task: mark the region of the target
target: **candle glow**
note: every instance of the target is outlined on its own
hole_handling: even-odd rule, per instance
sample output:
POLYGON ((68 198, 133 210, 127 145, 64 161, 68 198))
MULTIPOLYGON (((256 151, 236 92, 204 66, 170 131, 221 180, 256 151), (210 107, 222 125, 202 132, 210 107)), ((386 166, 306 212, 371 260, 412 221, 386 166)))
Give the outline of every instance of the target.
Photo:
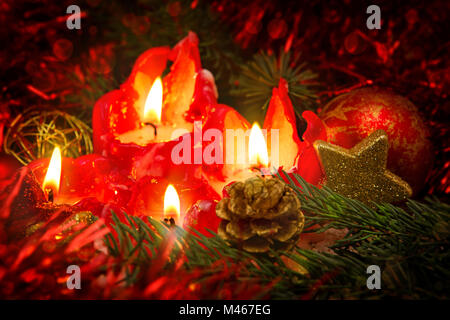
POLYGON ((250 164, 255 164, 260 165, 264 167, 268 167, 269 162, 268 157, 268 152, 266 142, 263 134, 261 129, 257 123, 255 122, 252 127, 250 134, 249 141, 249 160, 250 164))
POLYGON ((144 122, 149 122, 155 124, 161 124, 161 118, 163 98, 163 88, 161 78, 157 77, 152 86, 146 99, 143 116, 144 122))
POLYGON ((164 201, 164 217, 168 219, 172 218, 176 221, 179 219, 180 215, 180 200, 178 194, 176 190, 172 184, 169 184, 165 192, 164 201))
POLYGON ((59 147, 55 147, 51 158, 43 184, 43 190, 52 190, 55 196, 58 192, 60 187, 61 173, 61 153, 59 147))

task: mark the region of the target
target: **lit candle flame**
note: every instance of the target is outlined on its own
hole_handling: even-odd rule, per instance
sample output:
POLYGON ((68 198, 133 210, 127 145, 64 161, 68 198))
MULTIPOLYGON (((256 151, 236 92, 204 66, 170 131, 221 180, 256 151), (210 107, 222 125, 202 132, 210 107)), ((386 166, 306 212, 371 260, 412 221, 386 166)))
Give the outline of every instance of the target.
POLYGON ((165 193, 164 200, 164 218, 168 219, 172 218, 176 221, 179 219, 180 215, 180 202, 178 194, 176 190, 172 184, 170 184, 167 188, 165 193))
POLYGON ((161 117, 163 98, 163 89, 162 82, 159 76, 154 82, 145 101, 144 112, 143 116, 144 122, 148 122, 150 123, 157 124, 161 123, 161 117))
POLYGON ((264 167, 268 167, 269 162, 268 158, 268 154, 266 142, 263 134, 261 129, 257 123, 255 122, 252 127, 250 134, 249 141, 249 160, 250 164, 255 164, 260 165, 264 167))
POLYGON ((57 195, 60 187, 61 173, 61 153, 59 147, 55 147, 51 158, 43 184, 43 189, 44 191, 48 190, 52 190, 55 197, 57 195))

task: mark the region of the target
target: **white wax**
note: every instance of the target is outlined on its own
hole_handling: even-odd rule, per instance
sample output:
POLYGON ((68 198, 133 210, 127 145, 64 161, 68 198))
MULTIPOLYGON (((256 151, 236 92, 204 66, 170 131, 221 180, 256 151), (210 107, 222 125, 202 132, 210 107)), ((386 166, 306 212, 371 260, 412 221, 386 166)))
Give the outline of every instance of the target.
POLYGON ((117 137, 122 143, 134 143, 141 146, 145 146, 151 143, 163 142, 172 140, 177 138, 182 135, 182 133, 172 136, 177 128, 171 126, 159 125, 157 127, 157 134, 156 139, 154 133, 154 129, 151 125, 146 125, 141 128, 130 131, 122 134, 117 137))

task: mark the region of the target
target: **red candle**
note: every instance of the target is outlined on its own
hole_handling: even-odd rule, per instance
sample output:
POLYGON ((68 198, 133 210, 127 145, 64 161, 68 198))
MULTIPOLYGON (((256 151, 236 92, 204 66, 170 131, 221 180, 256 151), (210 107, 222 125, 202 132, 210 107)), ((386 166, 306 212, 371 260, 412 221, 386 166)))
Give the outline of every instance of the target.
MULTIPOLYGON (((235 162, 213 167, 209 166, 203 166, 209 181, 219 193, 223 187, 232 181, 244 179, 255 172, 248 170, 256 167, 265 172, 271 172, 275 169, 281 168, 286 171, 298 173, 309 182, 317 185, 324 176, 317 156, 312 143, 318 139, 326 139, 325 129, 321 121, 313 112, 305 111, 302 115, 308 124, 307 129, 303 135, 303 141, 299 139, 294 109, 289 97, 287 82, 282 78, 278 87, 274 89, 263 126, 265 133, 265 140, 259 132, 256 140, 250 142, 247 138, 239 143, 235 137, 224 134, 224 143, 223 143, 225 158, 232 158, 235 162), (244 164, 236 163, 238 157, 251 160, 244 164), (257 154, 252 150, 256 148, 268 148, 257 154), (230 137, 233 141, 232 148, 228 142, 230 137), (264 155, 267 151, 268 159, 264 161, 264 155), (252 162, 251 156, 255 157, 252 162), (253 155, 249 154, 251 150, 253 155)), ((212 114, 203 128, 218 128, 224 132, 228 129, 234 129, 234 132, 243 131, 248 131, 251 125, 232 108, 224 108, 212 114)), ((252 128, 258 130, 257 126, 252 128)))
POLYGON ((173 212, 171 213, 164 209, 164 199, 166 196, 168 185, 172 185, 179 197, 179 213, 176 220, 182 221, 185 212, 195 203, 199 200, 218 200, 221 198, 204 179, 192 179, 188 181, 173 181, 169 179, 159 177, 145 176, 137 181, 132 189, 132 196, 126 207, 126 211, 130 214, 142 216, 149 216, 155 219, 163 219, 165 210, 168 217, 174 217, 173 212))
POLYGON ((255 175, 257 173, 264 175, 271 175, 271 167, 273 164, 269 157, 266 139, 264 134, 259 125, 255 122, 250 130, 249 129, 248 139, 244 139, 247 146, 243 152, 229 147, 228 145, 227 154, 232 153, 238 163, 237 165, 226 167, 228 178, 223 182, 218 183, 214 181, 211 182, 218 192, 222 191, 223 186, 234 180, 245 180, 250 177, 255 175), (244 161, 238 159, 241 152, 244 156, 244 161))
POLYGON ((95 198, 99 201, 106 203, 112 203, 123 205, 128 202, 131 192, 132 181, 128 179, 126 174, 121 173, 111 161, 101 156, 95 155, 88 155, 80 157, 76 159, 55 156, 55 151, 52 159, 41 159, 31 162, 28 166, 36 177, 37 181, 42 185, 44 191, 51 189, 53 193, 54 202, 59 204, 63 203, 68 204, 74 204, 82 199, 90 197, 95 198))
MULTIPOLYGON (((267 128, 268 136, 271 137, 271 129, 278 129, 280 157, 278 165, 286 171, 298 173, 308 182, 316 185, 320 182, 324 175, 322 171, 318 157, 313 146, 314 141, 319 140, 326 140, 326 131, 322 122, 317 115, 310 111, 303 112, 302 117, 307 121, 307 128, 303 135, 303 142, 299 139, 295 114, 293 106, 288 94, 288 83, 282 78, 280 80, 278 88, 274 88, 264 123, 264 128, 267 128)), ((267 141, 272 141, 270 137, 267 141)))
MULTIPOLYGON (((247 141, 237 138, 235 134, 243 133, 250 129, 250 125, 246 119, 231 107, 219 104, 211 110, 204 122, 203 127, 203 131, 214 130, 218 130, 222 133, 223 139, 221 146, 222 161, 218 163, 203 164, 202 169, 203 173, 207 176, 209 180, 225 181, 228 177, 232 175, 234 171, 244 169, 248 167, 243 160, 248 159, 247 141)), ((202 146, 204 150, 214 143, 203 141, 202 146)))
POLYGON ((201 68, 197 36, 192 32, 187 37, 181 41, 172 49, 165 47, 152 48, 143 53, 137 60, 127 81, 118 89, 103 96, 95 105, 93 115, 93 125, 94 149, 96 153, 119 160, 122 167, 126 168, 133 173, 134 162, 139 160, 144 155, 152 152, 164 158, 166 162, 170 161, 169 154, 156 152, 164 147, 165 143, 174 140, 182 135, 193 131, 194 121, 201 120, 209 106, 216 103, 217 91, 214 84, 214 80, 209 72, 201 68), (170 72, 162 79, 161 77, 169 61, 173 62, 170 68, 170 72))

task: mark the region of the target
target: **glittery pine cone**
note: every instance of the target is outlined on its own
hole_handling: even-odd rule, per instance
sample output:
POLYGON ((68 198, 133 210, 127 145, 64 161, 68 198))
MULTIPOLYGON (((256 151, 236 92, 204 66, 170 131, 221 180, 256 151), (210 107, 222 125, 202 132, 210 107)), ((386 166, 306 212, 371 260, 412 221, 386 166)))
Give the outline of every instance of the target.
POLYGON ((239 245, 246 251, 255 253, 266 252, 270 249, 279 250, 289 250, 297 241, 304 225, 304 218, 299 200, 292 189, 286 184, 278 179, 270 178, 252 177, 243 182, 238 182, 226 187, 229 197, 221 200, 216 207, 216 214, 222 220, 218 230, 219 236, 228 241, 239 245))

